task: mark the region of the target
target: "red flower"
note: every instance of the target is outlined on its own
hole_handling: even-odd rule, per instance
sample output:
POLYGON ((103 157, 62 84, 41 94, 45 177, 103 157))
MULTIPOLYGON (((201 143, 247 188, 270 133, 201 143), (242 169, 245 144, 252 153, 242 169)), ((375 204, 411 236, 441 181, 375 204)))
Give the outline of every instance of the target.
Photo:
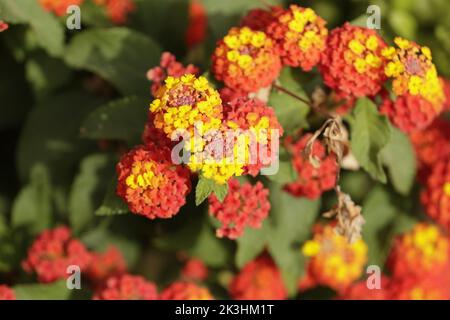
POLYGON ((0 301, 3 300, 16 300, 16 297, 14 292, 12 289, 5 285, 0 285, 0 301))
POLYGON ((155 96, 157 92, 164 84, 164 80, 169 76, 175 77, 177 78, 182 76, 185 74, 192 74, 197 75, 199 71, 198 68, 191 64, 185 66, 176 60, 175 56, 169 52, 163 52, 161 56, 160 62, 160 66, 155 67, 151 69, 147 72, 147 76, 148 80, 152 81, 151 92, 155 96))
POLYGON ((373 96, 379 92, 387 77, 384 73, 384 68, 385 60, 381 53, 382 49, 386 47, 385 43, 377 34, 374 30, 355 26, 346 23, 344 26, 334 29, 330 34, 326 43, 326 48, 324 52, 319 66, 319 70, 323 77, 326 85, 335 90, 341 92, 345 96, 361 97, 366 96, 373 96))
POLYGON ((342 292, 338 298, 338 299, 343 300, 388 300, 390 297, 389 284, 390 280, 383 275, 381 278, 381 286, 379 289, 375 288, 370 289, 368 286, 367 280, 363 280, 358 282, 351 285, 342 292))
POLYGON ((281 63, 278 55, 276 54, 272 40, 262 31, 253 31, 247 27, 241 28, 232 28, 229 32, 223 39, 219 41, 212 57, 212 71, 217 80, 222 81, 229 87, 234 90, 238 90, 248 92, 255 92, 262 88, 269 86, 278 76, 281 69, 281 63))
MULTIPOLYGON (((256 149, 250 146, 246 148, 245 163, 245 172, 255 177, 262 168, 270 166, 273 162, 276 150, 272 150, 272 144, 277 142, 272 142, 273 137, 281 137, 283 133, 283 128, 279 123, 273 109, 258 99, 252 99, 245 97, 241 97, 230 102, 224 106, 224 122, 226 126, 233 130, 246 132, 249 136, 250 141, 256 144, 256 149)), ((239 134, 237 137, 239 144, 239 134)), ((278 147, 278 143, 275 145, 278 147)))
POLYGON ((118 277, 112 277, 107 280, 105 287, 95 293, 93 299, 96 300, 157 300, 157 287, 151 282, 149 282, 141 276, 135 276, 126 274, 118 277))
POLYGON ((95 287, 99 287, 103 286, 108 278, 115 276, 119 276, 127 272, 127 268, 126 263, 120 251, 114 246, 110 246, 105 253, 92 253, 93 258, 91 263, 87 271, 87 276, 91 282, 95 287))
POLYGON ((66 15, 67 8, 72 5, 80 6, 84 1, 85 0, 39 0, 39 1, 41 5, 45 10, 53 12, 58 16, 62 16, 66 15))
POLYGON ((192 282, 183 281, 179 281, 173 283, 162 292, 160 296, 160 300, 214 300, 211 294, 207 288, 199 286, 192 282))
POLYGON ((311 70, 314 66, 318 64, 321 58, 321 54, 324 50, 328 31, 325 26, 326 22, 311 9, 300 7, 296 5, 291 5, 288 9, 284 10, 280 9, 274 9, 273 13, 274 17, 272 22, 268 26, 266 30, 267 34, 275 41, 275 45, 278 53, 281 57, 283 64, 295 67, 299 67, 306 71, 311 70))
POLYGON ((411 231, 396 238, 392 249, 388 258, 387 265, 394 277, 399 278, 413 278, 411 277, 423 278, 433 273, 440 273, 448 269, 450 258, 450 243, 448 238, 441 234, 439 230, 436 226, 423 223, 419 223, 411 231))
POLYGON ((414 147, 419 168, 419 178, 421 182, 425 182, 432 168, 442 159, 444 159, 450 156, 450 124, 447 120, 438 118, 429 126, 426 129, 412 132, 409 136, 414 147))
POLYGON ((232 281, 230 287, 230 294, 233 299, 240 300, 283 300, 287 298, 287 291, 284 284, 279 270, 270 257, 264 255, 246 264, 240 272, 232 281))
POLYGON ((428 216, 429 216, 442 226, 448 231, 450 231, 450 158, 447 157, 434 164, 431 170, 432 170, 426 182, 425 189, 421 195, 421 200, 428 216))
POLYGON ((168 155, 165 149, 148 148, 139 146, 123 156, 121 160, 117 166, 118 180, 117 194, 126 201, 130 209, 134 213, 145 216, 150 219, 161 218, 172 218, 186 202, 185 198, 190 189, 189 172, 185 168, 180 166, 174 167, 168 159, 168 155))
POLYGON ((208 276, 208 270, 202 260, 195 258, 190 258, 186 263, 181 272, 183 277, 190 280, 196 280, 201 281, 205 280, 208 276))
POLYGON ((129 13, 133 12, 135 9, 135 5, 133 0, 93 0, 97 5, 104 6, 106 10, 108 16, 114 24, 122 24, 126 23, 127 19, 129 13))
POLYGON ((386 114, 393 124, 401 130, 408 133, 417 130, 422 130, 429 126, 439 113, 431 102, 419 95, 412 95, 407 93, 397 97, 395 101, 392 101, 388 96, 384 100, 379 110, 384 114, 386 114))
POLYGON ((274 12, 280 11, 284 10, 280 7, 272 7, 270 11, 258 8, 250 10, 245 17, 242 18, 240 27, 247 27, 253 30, 258 31, 266 31, 267 27, 274 21, 274 12))
POLYGON ((0 32, 6 31, 9 27, 9 25, 2 20, 0 20, 0 32))
POLYGON ((315 141, 312 148, 312 155, 321 162, 318 168, 314 167, 303 155, 303 152, 309 139, 311 138, 312 134, 305 134, 302 138, 295 142, 294 143, 292 137, 286 138, 286 143, 288 150, 292 156, 292 164, 298 175, 297 181, 286 185, 285 190, 295 196, 299 197, 304 196, 311 199, 316 199, 324 192, 331 189, 335 186, 338 169, 336 159, 334 154, 327 155, 325 148, 319 141, 315 141))
POLYGON ((228 183, 228 193, 223 202, 220 202, 214 194, 209 197, 210 208, 209 206, 210 215, 214 216, 223 225, 215 232, 219 238, 226 237, 232 239, 236 239, 244 233, 246 227, 256 228, 260 228, 263 220, 268 216, 270 209, 270 204, 268 200, 268 196, 269 190, 264 188, 262 182, 257 182, 254 186, 247 182, 241 186, 238 180, 234 179, 230 179, 228 183))
POLYGON ((69 228, 62 226, 51 230, 47 230, 41 233, 28 251, 28 257, 22 264, 25 271, 29 273, 36 273, 39 281, 46 283, 53 282, 60 279, 64 279, 68 276, 67 269, 70 265, 75 265, 80 267, 81 271, 85 271, 88 267, 92 259, 91 255, 85 247, 79 240, 71 238, 71 232, 69 228))
POLYGON ((189 23, 186 34, 186 41, 188 48, 191 48, 202 42, 206 38, 207 23, 208 23, 207 19, 207 15, 205 9, 202 4, 200 0, 191 0, 189 7, 189 23))

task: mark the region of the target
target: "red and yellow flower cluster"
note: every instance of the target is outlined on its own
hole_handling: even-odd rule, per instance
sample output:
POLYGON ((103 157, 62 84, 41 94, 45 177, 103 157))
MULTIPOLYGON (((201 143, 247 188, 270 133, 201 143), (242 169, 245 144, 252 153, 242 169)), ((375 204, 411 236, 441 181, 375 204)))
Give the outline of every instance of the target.
POLYGON ((383 275, 381 279, 381 288, 377 289, 368 289, 366 281, 362 281, 352 285, 342 292, 340 299, 356 299, 360 300, 383 299, 406 300, 450 300, 450 238, 442 233, 439 228, 433 225, 425 223, 419 223, 410 231, 396 238, 388 258, 386 266, 391 274, 389 278, 383 275))
POLYGON ((397 47, 388 47, 383 50, 382 55, 386 58, 387 62, 384 69, 385 75, 392 79, 392 90, 397 96, 396 100, 391 102, 390 98, 386 98, 381 108, 382 112, 386 113, 393 123, 405 132, 409 132, 427 127, 443 109, 445 100, 443 85, 437 74, 436 68, 432 62, 431 50, 427 47, 422 47, 413 42, 397 37, 394 41, 397 47))
POLYGON ((306 242, 302 247, 302 252, 304 256, 309 257, 307 265, 307 272, 304 278, 300 280, 299 289, 302 291, 320 285, 332 288, 339 292, 345 289, 362 276, 367 260, 368 247, 362 239, 349 243, 345 236, 337 234, 332 225, 316 225, 314 228, 314 234, 313 239, 306 242))

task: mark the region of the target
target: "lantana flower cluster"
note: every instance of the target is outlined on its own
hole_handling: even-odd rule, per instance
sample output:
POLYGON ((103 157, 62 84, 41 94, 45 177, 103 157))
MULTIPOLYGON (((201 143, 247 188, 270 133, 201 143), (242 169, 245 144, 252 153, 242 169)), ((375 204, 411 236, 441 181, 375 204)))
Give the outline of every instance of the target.
POLYGON ((215 195, 211 195, 209 199, 209 209, 210 215, 214 216, 222 225, 216 233, 219 238, 226 237, 232 239, 236 239, 244 233, 246 227, 256 228, 260 228, 263 220, 268 216, 270 208, 268 197, 269 190, 265 188, 261 182, 257 182, 254 186, 249 183, 241 185, 237 179, 230 179, 228 183, 228 193, 223 202, 220 202, 215 195))
POLYGON ((306 241, 301 250, 303 255, 309 258, 307 265, 307 272, 304 278, 300 280, 299 288, 301 291, 317 286, 327 286, 334 289, 339 292, 345 289, 362 276, 367 260, 368 248, 362 238, 350 244, 345 237, 336 233, 335 229, 330 225, 316 225, 314 228, 314 234, 312 240, 306 241))
POLYGON ((269 255, 265 254, 246 264, 236 276, 235 276, 230 284, 229 290, 232 298, 238 300, 283 300, 287 298, 287 290, 285 286, 279 270, 269 255))
POLYGON ((439 230, 437 226, 426 223, 418 223, 409 231, 395 238, 386 266, 390 276, 382 275, 380 283, 381 287, 369 289, 367 280, 363 280, 352 285, 345 289, 340 296, 341 299, 360 300, 388 299, 399 300, 446 300, 450 299, 449 289, 450 285, 450 238, 439 230))

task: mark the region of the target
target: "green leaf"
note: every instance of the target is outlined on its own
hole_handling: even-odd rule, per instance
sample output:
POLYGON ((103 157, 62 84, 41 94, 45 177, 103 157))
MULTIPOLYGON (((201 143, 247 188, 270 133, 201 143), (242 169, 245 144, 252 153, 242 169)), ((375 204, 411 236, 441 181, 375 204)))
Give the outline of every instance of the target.
MULTIPOLYGON (((306 118, 310 109, 307 104, 276 88, 272 88, 269 98, 268 105, 274 109, 277 117, 285 132, 289 133, 300 128, 307 128, 308 124, 306 118)), ((308 98, 298 79, 295 78, 295 72, 299 71, 285 67, 282 71, 278 80, 277 84, 283 88, 288 90, 301 98, 308 99, 308 98)))
POLYGON ((183 0, 134 0, 136 8, 130 23, 133 28, 139 30, 157 41, 166 50, 173 53, 177 56, 184 54, 186 50, 186 32, 189 22, 189 1, 183 0))
POLYGON ((122 93, 126 95, 138 94, 145 95, 149 95, 149 82, 146 78, 146 74, 149 69, 159 64, 161 50, 157 44, 151 39, 140 33, 123 27, 107 28, 96 28, 76 34, 72 40, 66 50, 65 59, 68 64, 75 68, 88 70, 97 74, 114 85, 122 93))
POLYGON ((170 225, 171 230, 163 229, 163 234, 154 240, 154 244, 157 248, 162 250, 179 251, 185 252, 189 255, 200 259, 209 266, 214 267, 224 267, 232 257, 231 241, 229 241, 217 238, 213 229, 210 223, 209 217, 204 210, 193 210, 193 207, 189 210, 185 208, 182 212, 178 213, 170 225), (174 223, 178 227, 173 228, 174 223))
POLYGON ((296 180, 298 176, 290 160, 286 160, 284 161, 280 159, 279 162, 279 168, 277 173, 273 175, 268 175, 266 176, 268 179, 281 185, 284 185, 292 182, 296 180))
POLYGON ((42 163, 47 165, 51 174, 53 182, 65 180, 71 178, 71 171, 77 164, 84 152, 89 149, 90 143, 79 139, 79 128, 82 120, 99 102, 91 96, 80 91, 72 91, 59 94, 61 95, 49 97, 41 101, 29 114, 26 120, 19 139, 19 143, 17 151, 17 164, 20 176, 24 181, 28 176, 31 168, 37 163, 42 163))
POLYGON ((369 249, 368 256, 368 264, 373 264, 383 266, 385 262, 391 246, 393 236, 401 232, 408 230, 413 224, 417 223, 417 217, 413 217, 409 214, 412 205, 408 203, 408 207, 402 207, 402 202, 405 202, 405 199, 400 198, 391 193, 390 190, 381 186, 377 186, 368 195, 362 206, 362 214, 366 221, 363 227, 363 239, 367 244, 369 249))
POLYGON ((37 284, 17 285, 13 287, 15 293, 18 300, 68 300, 72 293, 72 291, 67 288, 65 279, 57 282, 49 284, 37 284))
POLYGON ((45 166, 41 165, 37 165, 33 167, 30 178, 30 182, 19 194, 13 205, 12 214, 12 227, 28 227, 35 233, 36 233, 50 227, 52 223, 52 194, 50 180, 45 166))
POLYGON ((270 223, 269 219, 265 219, 260 229, 247 228, 242 236, 236 240, 237 244, 237 250, 235 258, 236 265, 241 268, 247 263, 254 259, 262 253, 267 245, 270 227, 270 223))
POLYGON ((2 0, 0 3, 0 19, 12 24, 25 24, 29 25, 35 34, 38 44, 48 52, 51 56, 59 56, 62 54, 64 46, 64 31, 62 26, 54 15, 45 11, 37 0, 2 0))
POLYGON ((77 234, 87 226, 94 216, 95 209, 98 205, 96 200, 99 192, 106 193, 106 188, 104 182, 111 179, 111 173, 114 171, 111 159, 105 154, 94 154, 85 158, 81 164, 81 169, 72 186, 69 198, 69 219, 72 230, 77 234))
POLYGON ((125 214, 130 212, 130 211, 126 203, 116 194, 117 182, 117 178, 114 178, 107 191, 105 197, 101 206, 95 211, 95 215, 102 216, 107 216, 125 214))
POLYGON ((301 255, 300 248, 300 244, 309 238, 312 226, 316 219, 319 212, 320 204, 318 200, 314 201, 303 198, 296 198, 283 191, 279 186, 273 184, 270 189, 271 215, 272 226, 269 238, 269 251, 281 271, 286 286, 291 295, 295 294, 299 278, 303 275, 305 264, 305 258, 301 255))
POLYGON ((406 195, 409 193, 414 183, 416 172, 416 166, 415 153, 412 145, 407 135, 402 132, 398 129, 392 127, 392 132, 390 141, 382 151, 382 160, 384 164, 388 169, 388 174, 394 188, 401 194, 406 195))
POLYGON ((281 186, 272 182, 270 185, 270 197, 271 209, 269 217, 264 222, 262 228, 258 229, 247 229, 242 237, 237 240, 238 248, 236 259, 236 263, 239 268, 256 257, 267 247, 276 264, 280 268, 283 279, 290 295, 295 295, 298 281, 303 274, 305 265, 305 259, 301 254, 300 249, 301 243, 307 240, 310 236, 311 228, 316 219, 319 212, 320 204, 319 200, 313 201, 303 198, 296 198, 283 191, 281 186))
POLYGON ((198 183, 196 187, 196 199, 195 201, 197 206, 201 205, 213 192, 221 203, 226 196, 228 192, 228 184, 226 183, 222 184, 218 184, 218 183, 211 179, 205 178, 202 176, 200 176, 198 183))
POLYGON ((409 39, 415 39, 417 31, 418 26, 415 17, 406 11, 398 10, 389 10, 388 20, 390 25, 395 33, 402 37, 409 39))
POLYGON ((381 150, 386 146, 389 141, 391 133, 391 128, 386 117, 379 114, 375 105, 372 101, 366 98, 360 98, 356 103, 353 113, 353 117, 351 121, 351 145, 352 151, 361 166, 376 180, 386 183, 386 176, 381 163, 381 150))
POLYGON ((148 99, 132 96, 110 102, 107 104, 98 108, 90 114, 83 122, 81 129, 81 136, 96 140, 100 139, 121 140, 129 142, 130 145, 134 145, 141 141, 141 137, 147 117, 148 109, 148 99))

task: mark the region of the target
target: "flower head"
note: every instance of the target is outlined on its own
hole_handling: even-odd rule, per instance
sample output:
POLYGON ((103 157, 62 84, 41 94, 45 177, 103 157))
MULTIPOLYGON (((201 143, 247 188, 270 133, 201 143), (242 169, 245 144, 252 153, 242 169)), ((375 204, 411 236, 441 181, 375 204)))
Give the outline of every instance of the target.
POLYGON ((313 239, 308 241, 303 245, 302 250, 303 255, 310 258, 307 268, 307 279, 308 285, 301 288, 317 285, 326 285, 336 290, 340 291, 348 287, 351 283, 360 278, 364 271, 364 267, 367 262, 367 256, 368 248, 362 239, 360 239, 350 244, 345 237, 337 234, 331 225, 323 226, 317 225, 314 229, 314 234, 313 239))
POLYGON ((192 74, 197 75, 199 71, 198 68, 191 64, 185 66, 176 60, 175 56, 169 52, 163 52, 160 59, 160 65, 150 69, 147 73, 148 80, 152 81, 151 91, 152 95, 156 95, 158 91, 164 85, 164 81, 168 76, 177 78, 181 77, 186 74, 192 74))
POLYGON ((274 143, 278 149, 278 138, 282 136, 283 132, 283 128, 279 123, 273 109, 260 100, 243 97, 234 100, 225 105, 224 110, 224 121, 226 126, 231 130, 236 130, 238 143, 245 139, 243 150, 245 154, 245 172, 255 177, 263 167, 269 167, 277 154, 277 150, 272 150, 274 143), (272 141, 274 137, 277 141, 272 141))
POLYGON ((67 278, 67 267, 71 265, 76 265, 80 267, 81 271, 85 271, 91 262, 92 256, 80 241, 71 237, 71 232, 68 227, 62 226, 54 229, 43 231, 37 238, 29 249, 27 259, 21 264, 26 272, 36 274, 40 282, 48 283, 67 278))
POLYGON ((287 290, 283 282, 280 271, 269 256, 263 255, 250 262, 245 265, 238 275, 235 276, 230 285, 230 294, 233 299, 240 300, 282 300, 287 298, 287 290))
POLYGON ((5 285, 0 285, 0 301, 3 300, 16 300, 16 296, 13 290, 9 287, 5 285))
POLYGON ((232 28, 229 32, 223 39, 219 41, 212 58, 212 72, 219 81, 223 81, 225 85, 235 90, 241 90, 247 92, 255 92, 262 88, 269 86, 277 77, 281 69, 281 63, 279 57, 275 52, 272 40, 262 31, 254 31, 247 27, 241 28, 232 28))
POLYGON ((384 98, 379 110, 388 117, 394 125, 404 132, 408 133, 417 130, 422 130, 431 124, 438 114, 431 103, 420 95, 413 95, 406 93, 396 97, 395 101, 393 101, 387 96, 384 98))
POLYGON ((437 227, 433 225, 422 223, 418 223, 411 231, 396 238, 388 259, 387 265, 392 273, 394 277, 402 278, 415 277, 421 278, 433 273, 438 273, 448 268, 450 260, 450 243, 448 238, 442 235, 437 227))
POLYGON ((9 25, 2 20, 0 20, 0 32, 6 31, 9 27, 9 25))
POLYGON ((115 247, 111 246, 103 253, 93 253, 92 256, 93 256, 92 261, 87 271, 87 276, 91 282, 96 287, 103 286, 108 278, 115 276, 119 276, 125 274, 127 270, 127 266, 124 258, 119 250, 115 247))
POLYGON ((208 269, 205 265, 202 260, 195 258, 190 258, 186 263, 181 271, 183 278, 190 280, 198 281, 202 281, 207 279, 209 273, 208 269))
POLYGON ((448 231, 450 231, 450 157, 447 157, 434 164, 431 170, 431 172, 426 181, 425 188, 422 192, 421 196, 421 200, 427 214, 428 215, 448 231))
POLYGON ((126 202, 133 213, 139 214, 145 216, 150 219, 161 218, 172 218, 186 202, 185 198, 190 189, 189 173, 186 169, 180 166, 174 167, 167 157, 167 153, 163 150, 139 146, 123 156, 117 167, 118 181, 117 194, 126 202))
POLYGON ((269 191, 263 187, 262 183, 258 182, 254 185, 247 183, 240 185, 239 181, 235 179, 230 179, 228 183, 228 193, 223 202, 220 202, 214 194, 209 197, 210 208, 209 209, 210 215, 214 216, 223 225, 216 231, 217 237, 227 237, 231 239, 235 239, 239 237, 243 234, 246 227, 256 228, 260 228, 263 220, 268 216, 270 209, 270 204, 268 200, 268 195, 269 191))
POLYGON ((161 87, 155 95, 155 98, 150 106, 150 110, 154 115, 154 123, 156 128, 161 129, 170 137, 172 133, 178 130, 185 130, 192 135, 194 131, 194 125, 200 121, 204 131, 212 130, 220 128, 222 117, 222 103, 219 93, 211 86, 206 78, 201 76, 198 78, 191 74, 185 74, 184 76, 177 78, 168 76, 165 80, 165 85, 161 87))
POLYGON ((160 295, 160 300, 213 300, 214 298, 206 287, 199 286, 193 282, 183 281, 177 281, 172 284, 163 291, 160 295))
POLYGON ((372 96, 378 93, 387 77, 384 73, 385 58, 380 54, 386 45, 377 33, 373 30, 361 27, 354 26, 347 23, 342 27, 334 29, 327 38, 326 47, 319 66, 319 70, 323 77, 326 85, 335 90, 341 92, 345 96, 361 97, 366 96, 372 96))
POLYGON ((308 159, 304 157, 303 153, 306 147, 308 141, 312 136, 311 134, 307 134, 294 143, 292 137, 287 137, 286 142, 287 148, 292 157, 292 164, 298 175, 297 181, 287 184, 284 189, 291 194, 298 197, 304 196, 313 199, 317 198, 324 192, 331 189, 335 186, 338 169, 335 155, 331 154, 327 155, 325 148, 320 141, 314 141, 312 148, 312 156, 317 159, 320 163, 318 167, 315 167, 308 159))
POLYGON ((278 53, 281 57, 283 64, 295 67, 301 67, 303 70, 308 71, 318 64, 321 58, 321 54, 325 48, 325 44, 328 33, 325 21, 310 8, 305 8, 295 5, 291 5, 287 10, 273 10, 273 20, 268 26, 266 30, 267 34, 275 41, 275 45, 278 53))
POLYGON ((444 159, 450 156, 450 124, 448 120, 437 118, 439 119, 434 120, 432 124, 425 129, 412 132, 409 136, 414 147, 419 168, 419 179, 423 182, 425 182, 432 168, 442 159, 444 159))
POLYGON ((420 96, 431 103, 438 114, 442 109, 445 98, 442 85, 437 73, 436 69, 432 61, 431 52, 429 48, 424 46, 422 47, 413 42, 397 37, 394 41, 397 47, 387 47, 383 49, 382 54, 388 61, 384 69, 386 76, 393 79, 392 89, 395 94, 399 96, 406 94, 414 96, 420 96))
POLYGON ((157 287, 151 282, 149 282, 141 276, 135 276, 127 274, 121 275, 123 276, 112 277, 107 280, 105 286, 97 291, 94 295, 93 299, 96 300, 157 300, 157 287))

